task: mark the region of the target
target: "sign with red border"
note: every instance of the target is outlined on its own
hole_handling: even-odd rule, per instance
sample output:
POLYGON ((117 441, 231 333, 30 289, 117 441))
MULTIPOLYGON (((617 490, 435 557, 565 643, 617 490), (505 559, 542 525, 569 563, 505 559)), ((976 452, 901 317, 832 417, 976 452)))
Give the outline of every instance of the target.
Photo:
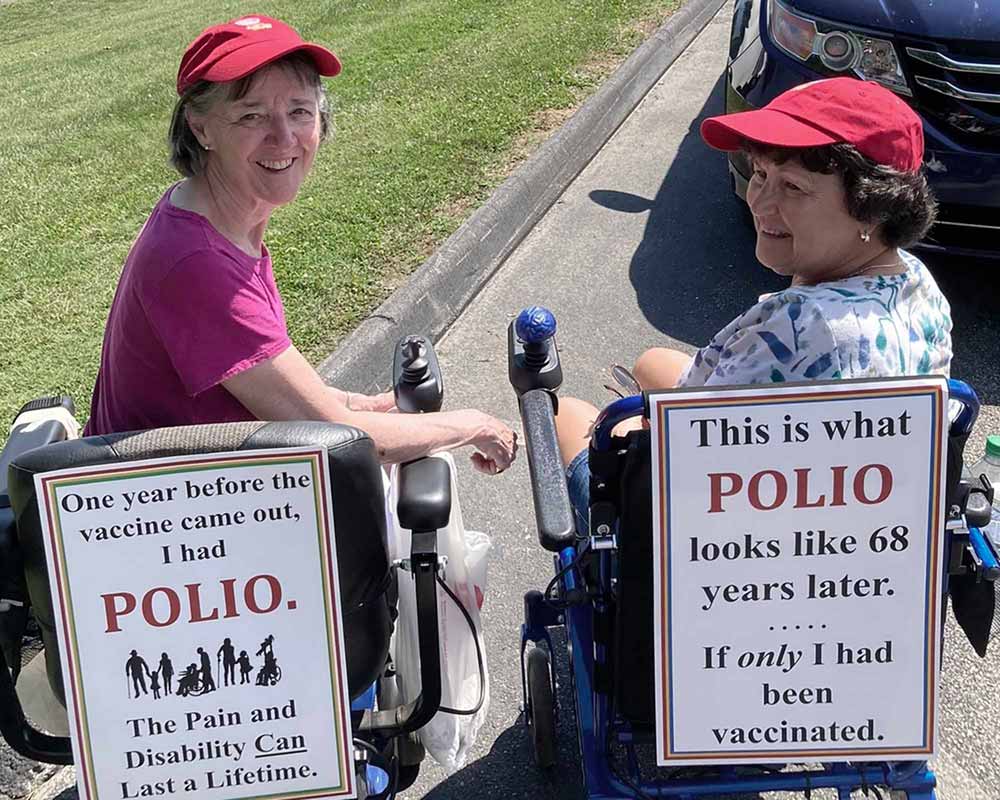
POLYGON ((36 477, 79 791, 83 800, 124 800, 143 797, 297 800, 355 797, 353 750, 326 448, 307 447, 159 459, 51 472, 36 477))
POLYGON ((945 457, 947 441, 947 383, 943 377, 674 390, 649 397, 652 442, 657 758, 660 765, 926 759, 934 755, 941 628, 945 457))

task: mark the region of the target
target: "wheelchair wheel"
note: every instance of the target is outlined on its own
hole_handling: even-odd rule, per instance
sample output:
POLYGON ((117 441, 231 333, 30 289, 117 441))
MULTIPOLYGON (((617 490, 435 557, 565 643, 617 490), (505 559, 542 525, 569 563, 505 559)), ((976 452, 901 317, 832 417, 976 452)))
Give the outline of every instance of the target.
POLYGON ((547 650, 536 646, 528 651, 526 663, 528 701, 527 720, 535 764, 542 768, 552 767, 556 763, 555 740, 555 712, 549 656, 547 650))

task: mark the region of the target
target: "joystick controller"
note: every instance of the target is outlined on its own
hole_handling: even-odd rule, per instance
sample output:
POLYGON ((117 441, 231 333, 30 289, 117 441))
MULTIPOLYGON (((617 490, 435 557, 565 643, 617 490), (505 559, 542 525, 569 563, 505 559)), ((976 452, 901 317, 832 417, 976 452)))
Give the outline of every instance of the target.
POLYGON ((411 335, 401 338, 395 349, 393 367, 393 381, 396 404, 399 411, 405 413, 423 413, 440 411, 443 401, 443 381, 437 358, 432 345, 426 337, 418 335, 411 335))
POLYGON ((555 392, 562 383, 562 372, 555 340, 556 322, 554 315, 547 309, 537 306, 524 309, 510 325, 508 331, 509 376, 512 385, 519 395, 531 390, 540 388, 555 392))

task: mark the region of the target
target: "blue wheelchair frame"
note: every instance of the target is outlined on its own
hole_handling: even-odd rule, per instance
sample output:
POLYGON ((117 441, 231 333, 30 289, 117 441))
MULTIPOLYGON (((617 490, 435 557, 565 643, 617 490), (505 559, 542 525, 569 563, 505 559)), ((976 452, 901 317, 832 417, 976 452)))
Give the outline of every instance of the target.
MULTIPOLYGON (((726 765, 708 768, 676 768, 670 778, 643 780, 636 748, 638 738, 631 723, 615 711, 612 694, 601 691, 595 683, 595 670, 608 666, 609 648, 595 637, 593 617, 605 600, 593 595, 588 602, 554 604, 537 590, 525 596, 525 618, 521 632, 522 683, 525 693, 526 722, 530 725, 531 709, 524 659, 529 645, 543 645, 554 655, 549 628, 562 625, 565 629, 572 694, 575 706, 583 782, 587 800, 629 800, 633 798, 692 798, 716 794, 790 791, 810 792, 822 788, 836 789, 840 800, 850 800, 852 790, 880 785, 906 793, 907 800, 935 800, 936 777, 925 761, 845 763, 822 763, 819 770, 782 772, 763 768, 763 774, 749 774, 755 767, 726 765), (613 743, 626 751, 624 769, 617 764, 612 752, 613 743)), ((554 557, 555 583, 561 598, 570 598, 580 587, 579 565, 586 554, 597 563, 588 567, 597 574, 599 588, 610 589, 617 568, 613 531, 592 521, 591 535, 563 548, 554 557)), ((638 395, 618 400, 607 407, 596 420, 591 442, 591 453, 608 453, 613 447, 612 430, 621 422, 645 414, 645 396, 638 395)), ((949 397, 962 407, 949 426, 951 436, 968 436, 981 406, 973 389, 967 384, 953 379, 949 383, 949 397)), ((979 560, 984 578, 991 579, 1000 573, 996 556, 977 527, 968 528, 972 560, 979 560)), ((532 413, 522 406, 530 456, 532 413)), ((950 535, 945 549, 944 590, 947 594, 949 547, 954 544, 950 535)), ((555 668, 549 668, 555 698, 555 668)), ((540 498, 536 487, 536 510, 540 498)))

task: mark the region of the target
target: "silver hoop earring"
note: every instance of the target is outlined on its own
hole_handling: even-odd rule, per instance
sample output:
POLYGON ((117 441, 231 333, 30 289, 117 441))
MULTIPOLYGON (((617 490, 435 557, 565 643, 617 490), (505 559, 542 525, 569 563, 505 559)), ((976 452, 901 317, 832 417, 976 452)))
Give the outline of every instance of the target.
POLYGON ((866 243, 870 241, 870 233, 866 230, 861 230, 859 236, 860 234, 860 239, 866 243))

